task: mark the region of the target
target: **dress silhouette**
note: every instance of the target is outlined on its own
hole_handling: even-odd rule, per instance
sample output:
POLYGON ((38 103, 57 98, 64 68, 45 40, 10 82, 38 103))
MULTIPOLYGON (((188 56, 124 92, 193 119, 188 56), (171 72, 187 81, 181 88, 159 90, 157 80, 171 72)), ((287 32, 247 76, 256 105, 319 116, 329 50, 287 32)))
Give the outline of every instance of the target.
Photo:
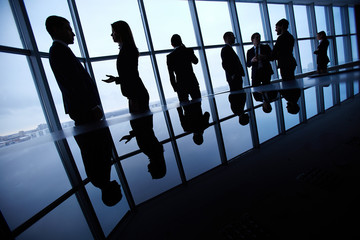
POLYGON ((129 26, 126 22, 122 21, 117 21, 112 24, 112 34, 113 40, 119 44, 120 50, 117 59, 116 64, 118 75, 118 77, 107 75, 110 78, 102 81, 109 83, 114 82, 120 85, 122 95, 128 98, 129 106, 129 113, 141 113, 149 111, 149 96, 148 92, 143 83, 139 75, 138 68, 138 63, 139 53, 134 41, 131 30, 129 26))
MULTIPOLYGON (((64 18, 57 16, 49 16, 46 21, 46 28, 54 41, 49 52, 49 61, 57 82, 62 94, 65 111, 75 122, 76 127, 99 122, 103 117, 100 99, 95 83, 67 45, 74 43, 74 34, 68 21, 64 18)), ((85 168, 86 173, 91 183, 102 190, 102 201, 108 206, 112 206, 119 202, 122 197, 119 184, 115 181, 110 181, 112 150, 112 138, 108 128, 102 128, 79 134, 74 137, 80 149, 85 168)))
POLYGON ((180 35, 174 34, 171 39, 172 46, 175 48, 171 53, 167 55, 167 63, 170 80, 172 86, 175 92, 177 92, 178 98, 180 102, 185 102, 189 101, 189 96, 191 96, 192 100, 201 98, 201 95, 198 81, 194 73, 192 64, 198 64, 198 59, 195 55, 193 49, 187 48, 183 45, 180 35))
POLYGON ((318 73, 326 73, 327 71, 327 66, 330 61, 327 55, 327 51, 329 44, 329 40, 328 42, 326 34, 324 31, 320 31, 322 32, 317 33, 317 38, 320 42, 317 49, 313 53, 317 55, 317 69, 318 73))

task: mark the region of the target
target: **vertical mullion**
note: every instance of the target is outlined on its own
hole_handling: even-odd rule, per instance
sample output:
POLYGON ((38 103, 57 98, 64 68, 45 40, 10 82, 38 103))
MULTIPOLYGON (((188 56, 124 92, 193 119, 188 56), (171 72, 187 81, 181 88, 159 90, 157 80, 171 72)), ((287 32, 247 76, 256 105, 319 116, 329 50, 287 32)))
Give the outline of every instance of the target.
MULTIPOLYGON (((190 12, 191 14, 194 30, 196 37, 197 43, 200 48, 199 52, 200 54, 200 59, 203 71, 206 86, 208 95, 213 95, 214 93, 213 89, 208 65, 206 55, 204 44, 201 32, 199 20, 196 7, 195 0, 188 0, 190 12)), ((216 106, 215 99, 210 97, 209 100, 210 109, 212 114, 217 142, 221 160, 222 164, 227 164, 227 159, 221 129, 218 112, 216 106)))

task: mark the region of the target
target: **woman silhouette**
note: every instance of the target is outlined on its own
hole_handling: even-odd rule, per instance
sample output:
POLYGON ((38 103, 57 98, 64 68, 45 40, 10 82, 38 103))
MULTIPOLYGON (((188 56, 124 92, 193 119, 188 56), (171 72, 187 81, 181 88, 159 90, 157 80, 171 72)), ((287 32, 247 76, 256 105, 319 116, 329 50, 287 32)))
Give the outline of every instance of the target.
POLYGON ((141 113, 145 112, 149 110, 149 96, 148 92, 143 83, 139 75, 138 68, 138 64, 139 52, 134 41, 133 37, 132 32, 128 24, 124 21, 118 21, 111 24, 112 30, 112 35, 113 41, 119 44, 120 51, 118 55, 116 64, 118 73, 118 78, 111 75, 105 75, 110 78, 102 81, 109 83, 115 82, 115 83, 120 85, 123 96, 127 97, 129 101, 129 112, 133 114, 136 113, 141 113))

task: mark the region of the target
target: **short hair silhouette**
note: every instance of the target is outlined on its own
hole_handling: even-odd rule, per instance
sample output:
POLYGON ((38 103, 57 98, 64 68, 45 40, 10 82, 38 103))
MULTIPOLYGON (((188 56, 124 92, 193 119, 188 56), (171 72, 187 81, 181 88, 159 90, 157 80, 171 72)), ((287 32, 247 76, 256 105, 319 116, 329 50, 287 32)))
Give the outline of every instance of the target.
POLYGON ((225 40, 229 38, 229 37, 234 35, 233 32, 229 31, 230 32, 225 32, 223 36, 224 41, 227 41, 225 40))
POLYGON ((47 18, 45 23, 46 29, 52 38, 54 38, 56 34, 56 30, 63 27, 64 25, 69 24, 69 21, 66 19, 62 17, 53 15, 47 18))
POLYGON ((249 115, 246 113, 244 113, 240 115, 239 118, 239 123, 243 126, 247 125, 249 122, 249 115))
POLYGON ((284 19, 279 20, 276 24, 277 26, 281 26, 285 29, 287 30, 289 25, 289 24, 288 20, 287 20, 283 18, 284 19))
POLYGON ((182 45, 182 40, 180 36, 181 35, 175 34, 171 37, 171 42, 172 46, 177 47, 182 45))
POLYGON ((117 21, 111 24, 111 26, 115 32, 116 33, 119 35, 120 35, 121 39, 124 44, 130 44, 136 46, 131 29, 127 22, 120 20, 121 21, 117 21))
POLYGON ((251 42, 256 36, 259 36, 260 39, 260 34, 258 32, 254 32, 256 33, 252 34, 251 38, 251 42))

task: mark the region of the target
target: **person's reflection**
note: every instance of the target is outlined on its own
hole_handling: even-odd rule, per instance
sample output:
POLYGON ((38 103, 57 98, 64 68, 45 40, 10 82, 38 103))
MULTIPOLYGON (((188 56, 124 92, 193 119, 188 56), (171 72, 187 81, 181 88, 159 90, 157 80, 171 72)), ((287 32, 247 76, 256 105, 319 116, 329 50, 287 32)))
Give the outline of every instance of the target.
POLYGON ((164 150, 162 144, 158 140, 154 133, 153 128, 153 115, 147 116, 132 120, 130 122, 132 129, 129 133, 129 135, 124 135, 119 141, 126 140, 125 143, 129 142, 134 136, 140 149, 149 159, 148 169, 153 179, 158 179, 164 177, 166 173, 166 165, 164 157, 164 150))
MULTIPOLYGON (((77 135, 74 137, 80 149, 86 173, 91 183, 102 191, 102 200, 106 206, 112 206, 119 202, 122 198, 121 191, 119 185, 116 181, 110 181, 111 166, 112 150, 112 140, 111 133, 107 127, 84 133, 77 135)), ((76 125, 79 125, 76 121, 76 125)))
POLYGON ((189 104, 184 105, 177 108, 178 113, 181 124, 182 127, 185 132, 189 132, 193 133, 193 140, 195 144, 200 145, 203 143, 203 134, 205 129, 209 127, 209 119, 210 115, 209 112, 202 113, 201 102, 202 101, 197 101, 189 104))
POLYGON ((239 123, 244 126, 245 124, 246 126, 249 122, 249 116, 248 114, 244 112, 244 109, 246 101, 246 93, 237 93, 231 92, 228 97, 228 101, 229 99, 231 109, 234 114, 239 117, 239 123))
POLYGON ((298 88, 296 88, 294 89, 281 90, 280 92, 283 97, 284 97, 287 102, 287 106, 286 106, 288 113, 292 114, 296 114, 299 112, 300 108, 298 104, 298 100, 299 100, 301 94, 301 90, 298 88))

